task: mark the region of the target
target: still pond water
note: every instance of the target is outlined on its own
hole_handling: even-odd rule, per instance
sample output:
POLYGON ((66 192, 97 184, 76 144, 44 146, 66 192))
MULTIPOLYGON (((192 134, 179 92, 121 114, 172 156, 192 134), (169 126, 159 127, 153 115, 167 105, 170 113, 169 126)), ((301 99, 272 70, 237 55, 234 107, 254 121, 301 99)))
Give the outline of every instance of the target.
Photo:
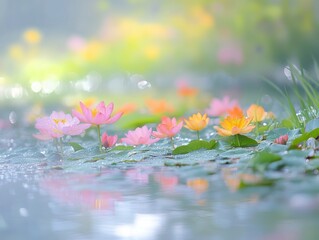
MULTIPOLYGON (((239 165, 238 161, 218 158, 217 150, 199 151, 181 156, 171 156, 168 142, 158 143, 148 148, 143 147, 128 151, 117 151, 100 154, 92 141, 83 144, 87 149, 75 152, 71 147, 65 147, 63 156, 57 154, 51 143, 37 141, 31 137, 34 129, 2 129, 0 140, 0 240, 40 240, 128 239, 148 240, 163 239, 185 240, 190 239, 249 239, 276 240, 319 239, 319 176, 306 176, 293 171, 285 173, 284 177, 273 186, 253 187, 237 190, 238 180, 235 171, 239 165)), ((242 150, 241 154, 249 155, 252 150, 242 150)), ((179 139, 180 144, 185 140, 179 139)))

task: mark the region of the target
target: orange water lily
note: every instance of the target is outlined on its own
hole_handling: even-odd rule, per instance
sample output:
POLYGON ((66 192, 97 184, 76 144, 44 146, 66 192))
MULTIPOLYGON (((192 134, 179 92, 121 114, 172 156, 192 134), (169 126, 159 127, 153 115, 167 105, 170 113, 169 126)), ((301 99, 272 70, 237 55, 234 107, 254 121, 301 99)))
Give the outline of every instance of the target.
POLYGON ((228 110, 228 114, 231 116, 240 118, 244 116, 243 110, 238 106, 234 106, 234 107, 228 110))
POLYGON ((255 104, 253 104, 248 108, 247 112, 247 116, 251 118, 252 118, 252 122, 260 122, 264 120, 267 116, 267 112, 265 111, 263 107, 255 104))
POLYGON ((186 120, 185 121, 186 125, 185 126, 186 128, 193 131, 197 131, 197 136, 199 140, 199 132, 207 126, 209 122, 209 117, 208 119, 207 114, 202 115, 201 113, 196 113, 198 114, 194 114, 186 120))
POLYGON ((208 119, 207 114, 202 115, 201 113, 196 113, 198 114, 194 114, 186 120, 185 119, 186 126, 184 126, 190 130, 195 131, 199 131, 203 129, 207 126, 209 122, 209 117, 208 119))
POLYGON ((243 116, 241 117, 232 116, 228 116, 220 123, 221 127, 217 126, 213 126, 217 131, 217 133, 221 136, 230 136, 240 134, 245 134, 250 132, 256 127, 250 124, 252 120, 251 118, 247 118, 243 116))

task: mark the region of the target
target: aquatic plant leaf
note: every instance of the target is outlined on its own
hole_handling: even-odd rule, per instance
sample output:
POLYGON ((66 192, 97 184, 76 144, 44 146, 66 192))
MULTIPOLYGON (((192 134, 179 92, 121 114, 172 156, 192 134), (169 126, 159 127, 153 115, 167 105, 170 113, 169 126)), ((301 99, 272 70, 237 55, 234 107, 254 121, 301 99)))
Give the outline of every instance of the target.
POLYGON ((69 142, 68 144, 72 147, 75 152, 81 150, 85 148, 83 147, 79 144, 75 142, 69 142))
POLYGON ((309 132, 317 128, 319 128, 319 119, 314 119, 312 120, 311 120, 306 124, 305 129, 306 132, 309 132))
POLYGON ((253 139, 243 135, 238 134, 233 136, 232 136, 228 138, 229 143, 230 141, 231 146, 236 147, 251 147, 256 146, 258 145, 257 141, 253 139))
POLYGON ((303 142, 308 140, 308 139, 312 137, 313 138, 317 138, 319 135, 319 128, 317 128, 309 132, 304 133, 300 136, 294 139, 291 144, 289 148, 290 149, 294 149, 298 148, 298 145, 303 142))
POLYGON ((264 179, 254 182, 248 182, 241 180, 239 185, 238 189, 241 189, 251 187, 260 187, 273 186, 275 184, 276 180, 272 179, 264 179))
POLYGON ((263 171, 267 169, 268 165, 274 162, 281 160, 282 158, 280 155, 276 154, 266 151, 263 151, 256 153, 254 157, 251 160, 251 165, 253 169, 259 171, 263 171))
POLYGON ((268 132, 267 135, 267 140, 271 140, 272 141, 279 137, 284 135, 288 133, 289 131, 289 129, 285 128, 276 128, 278 129, 274 129, 268 132))
POLYGON ((243 148, 235 148, 237 149, 233 149, 226 151, 222 152, 220 155, 220 157, 225 158, 239 158, 247 156, 251 154, 252 152, 251 150, 243 148))
POLYGON ((172 155, 183 154, 187 154, 187 153, 201 149, 205 149, 210 150, 216 147, 217 143, 217 141, 215 140, 208 141, 200 140, 194 140, 192 141, 186 145, 180 146, 174 149, 172 153, 174 154, 172 155))
POLYGON ((121 145, 113 147, 110 151, 127 151, 132 150, 135 148, 132 146, 128 146, 121 145))

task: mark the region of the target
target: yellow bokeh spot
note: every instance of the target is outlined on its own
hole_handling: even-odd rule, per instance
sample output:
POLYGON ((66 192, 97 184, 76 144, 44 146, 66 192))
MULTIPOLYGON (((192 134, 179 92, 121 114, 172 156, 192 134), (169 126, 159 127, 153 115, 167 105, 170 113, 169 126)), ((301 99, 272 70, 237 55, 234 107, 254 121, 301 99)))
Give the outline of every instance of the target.
POLYGON ((83 58, 88 61, 97 59, 101 54, 103 49, 103 44, 101 42, 97 41, 90 41, 85 48, 82 53, 83 58))
POLYGON ((41 33, 36 29, 32 29, 34 28, 30 29, 27 29, 23 34, 23 39, 28 43, 33 45, 37 44, 41 41, 42 37, 41 33))
POLYGON ((159 47, 155 46, 149 46, 144 49, 144 53, 147 59, 151 60, 155 60, 159 58, 160 54, 160 50, 159 47))
POLYGON ((19 60, 23 58, 24 53, 23 48, 19 45, 12 45, 9 49, 9 56, 14 59, 17 60, 19 60))

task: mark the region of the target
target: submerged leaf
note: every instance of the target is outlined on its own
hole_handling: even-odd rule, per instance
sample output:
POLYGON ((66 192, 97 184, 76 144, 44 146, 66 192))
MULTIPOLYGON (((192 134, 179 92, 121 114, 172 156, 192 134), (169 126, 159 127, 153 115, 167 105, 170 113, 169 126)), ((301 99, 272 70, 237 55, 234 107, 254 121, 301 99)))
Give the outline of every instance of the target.
POLYGON ((217 143, 217 141, 215 140, 208 141, 200 140, 194 140, 192 141, 186 145, 180 146, 173 150, 173 155, 182 154, 184 154, 201 149, 211 150, 212 149, 216 147, 217 143))

